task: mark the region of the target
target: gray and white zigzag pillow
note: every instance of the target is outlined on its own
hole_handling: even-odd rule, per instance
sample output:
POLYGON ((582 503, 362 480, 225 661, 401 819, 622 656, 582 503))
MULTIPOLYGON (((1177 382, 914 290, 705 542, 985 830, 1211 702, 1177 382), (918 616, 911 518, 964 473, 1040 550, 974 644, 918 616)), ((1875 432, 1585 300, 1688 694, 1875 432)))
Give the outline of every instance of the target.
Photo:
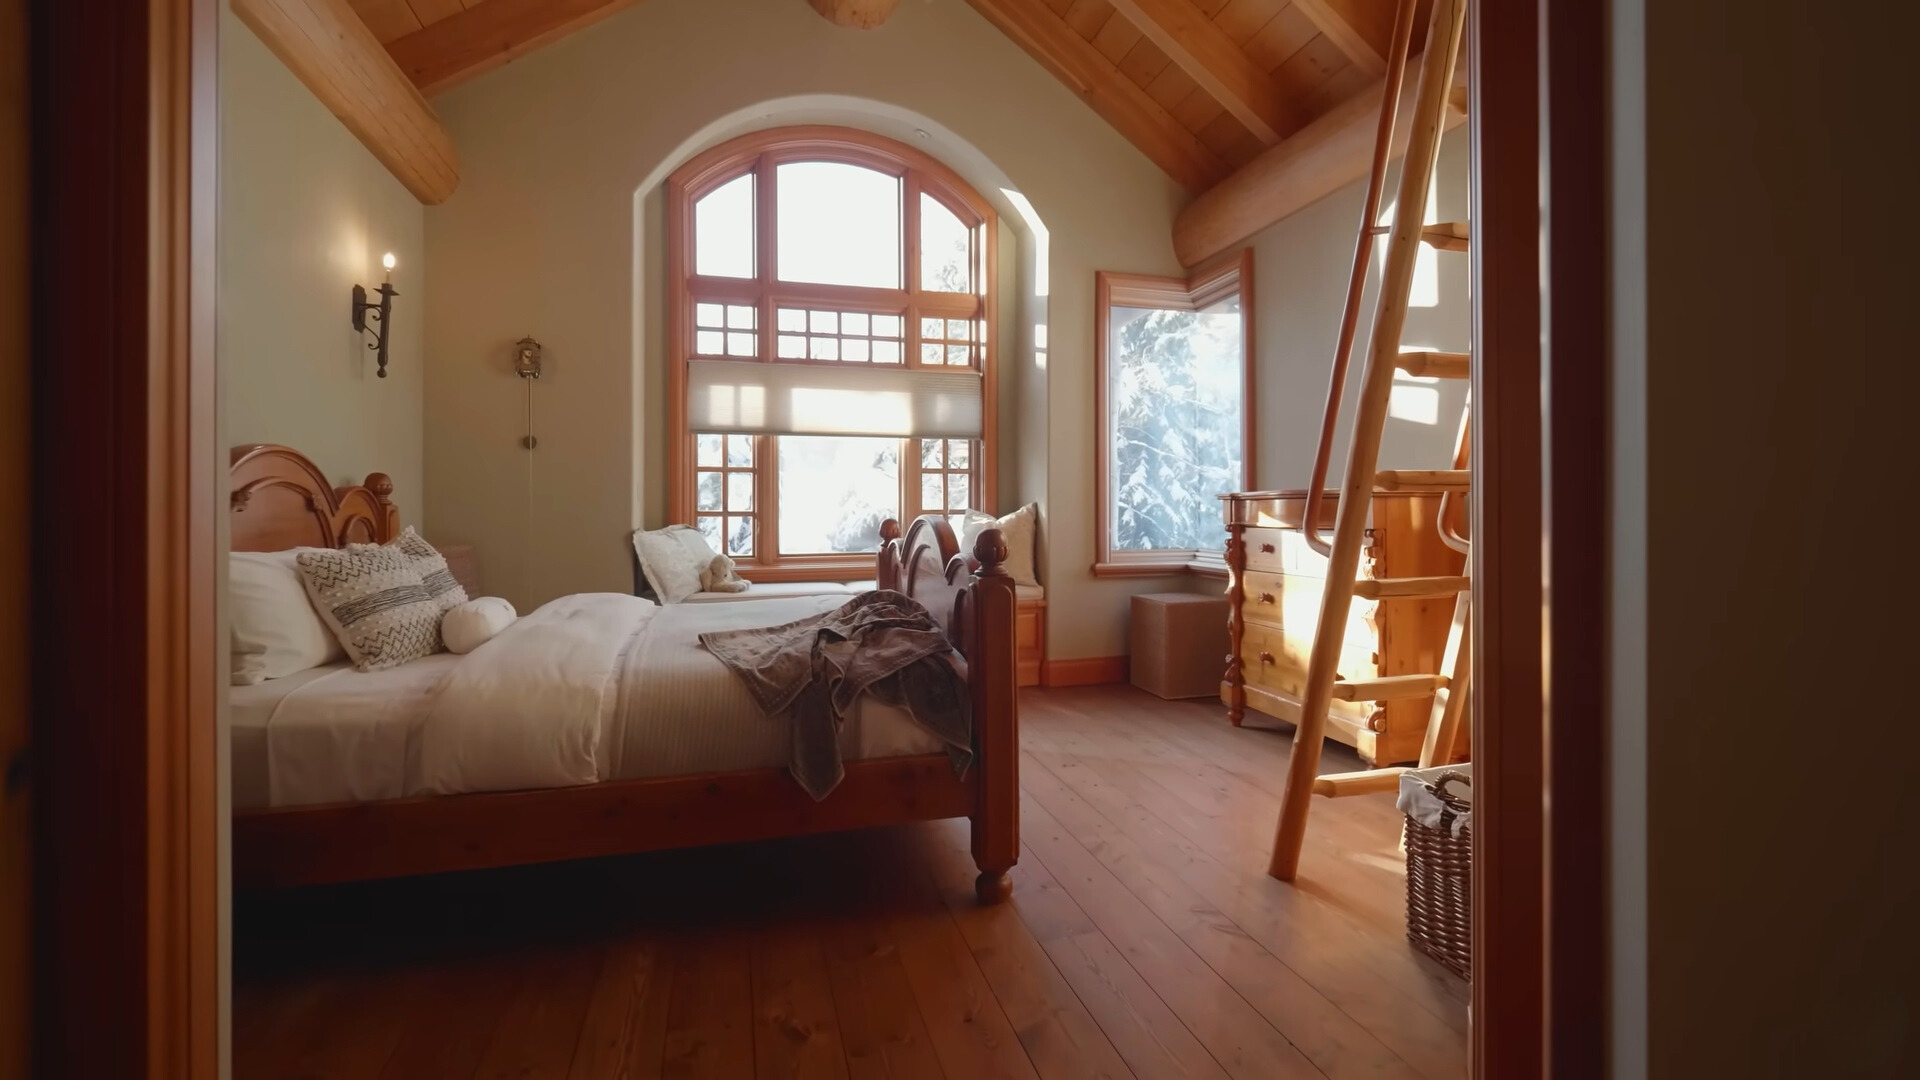
POLYGON ((357 544, 348 550, 303 550, 296 559, 309 596, 325 622, 332 629, 358 670, 369 671, 393 667, 437 652, 441 646, 439 627, 441 610, 407 555, 395 547, 357 544))
MULTIPOLYGON (((401 535, 385 546, 405 555, 442 613, 470 600, 465 589, 453 576, 443 555, 416 532, 412 526, 406 526, 401 535)), ((375 549, 377 545, 356 544, 347 546, 349 551, 375 549)))

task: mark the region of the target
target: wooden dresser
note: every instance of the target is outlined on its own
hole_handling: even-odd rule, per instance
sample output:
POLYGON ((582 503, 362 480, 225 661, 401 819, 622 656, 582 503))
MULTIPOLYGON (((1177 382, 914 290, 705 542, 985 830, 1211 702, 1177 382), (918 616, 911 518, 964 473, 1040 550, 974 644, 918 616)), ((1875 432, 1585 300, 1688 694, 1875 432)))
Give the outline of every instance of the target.
MULTIPOLYGON (((1311 549, 1301 531, 1308 499, 1304 490, 1235 493, 1221 496, 1227 541, 1230 652, 1220 692, 1230 720, 1239 726, 1248 707, 1296 723, 1326 574, 1326 559, 1311 549)), ((1454 606, 1453 599, 1354 599, 1338 675, 1349 680, 1439 671, 1454 606)), ((1360 579, 1462 574, 1466 557, 1443 544, 1434 523, 1441 503, 1438 494, 1382 493, 1372 496, 1371 521, 1359 571, 1360 579)), ((1368 763, 1379 766, 1418 760, 1428 721, 1431 697, 1378 703, 1334 701, 1329 711, 1328 735, 1355 748, 1368 763)), ((1328 490, 1321 498, 1319 521, 1324 536, 1333 530, 1338 494, 1328 490)))

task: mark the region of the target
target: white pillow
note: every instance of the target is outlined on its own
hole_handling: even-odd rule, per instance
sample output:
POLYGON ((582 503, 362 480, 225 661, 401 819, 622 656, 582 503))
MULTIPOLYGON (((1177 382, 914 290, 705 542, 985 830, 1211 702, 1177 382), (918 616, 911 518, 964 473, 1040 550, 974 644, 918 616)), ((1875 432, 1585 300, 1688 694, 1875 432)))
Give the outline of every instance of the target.
POLYGON ((440 633, 443 642, 452 653, 461 654, 470 652, 508 627, 517 619, 517 613, 508 600, 497 597, 483 597, 461 603, 447 610, 441 617, 440 633))
POLYGON ((277 552, 234 552, 229 555, 229 606, 232 652, 231 684, 250 685, 269 679, 282 678, 345 658, 344 650, 311 603, 297 565, 297 549, 277 552))
POLYGON ((716 554, 698 530, 686 525, 673 525, 661 530, 641 530, 634 533, 633 542, 643 573, 659 601, 664 605, 679 604, 701 589, 701 574, 708 571, 716 554))
POLYGON ((971 555, 979 534, 989 528, 999 528, 1008 546, 1008 557, 1003 565, 1018 585, 1038 586, 1035 554, 1038 514, 1038 503, 1030 503, 998 519, 984 513, 969 510, 964 520, 960 547, 963 553, 971 555))

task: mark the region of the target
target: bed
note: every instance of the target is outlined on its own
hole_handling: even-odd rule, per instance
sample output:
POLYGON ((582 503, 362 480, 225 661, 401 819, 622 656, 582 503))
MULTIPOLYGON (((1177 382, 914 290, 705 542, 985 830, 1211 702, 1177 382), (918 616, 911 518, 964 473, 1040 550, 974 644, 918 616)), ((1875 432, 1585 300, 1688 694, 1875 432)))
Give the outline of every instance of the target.
MULTIPOLYGON (((234 805, 232 845, 236 886, 282 887, 474 869, 782 837, 952 817, 970 818, 978 898, 985 904, 1005 899, 1018 850, 1018 744, 1014 584, 1004 569, 1005 542, 990 529, 964 555, 945 520, 927 516, 906 529, 887 521, 876 563, 878 584, 909 595, 930 611, 962 657, 973 728, 972 765, 958 776, 948 755, 896 711, 863 700, 841 737, 846 774, 829 796, 815 802, 778 762, 780 721, 743 707, 718 685, 689 708, 697 718, 663 715, 658 700, 600 741, 609 747, 596 777, 574 786, 409 796, 365 766, 368 742, 351 725, 407 724, 405 696, 470 658, 438 653, 371 678, 326 667, 234 691, 230 702, 234 805), (322 720, 309 744, 289 744, 291 701, 322 720), (270 731, 281 750, 273 781, 299 804, 272 805, 266 755, 270 731), (289 757, 288 745, 312 745, 311 756, 289 757), (306 801, 333 791, 333 801, 306 801)), ((401 532, 390 479, 376 472, 359 485, 334 488, 311 460, 286 446, 252 445, 232 451, 230 516, 233 551, 265 551, 387 542, 401 532)), ((835 606, 836 596, 658 609, 634 649, 690 672, 700 661, 692 636, 705 629, 768 624, 835 606)))

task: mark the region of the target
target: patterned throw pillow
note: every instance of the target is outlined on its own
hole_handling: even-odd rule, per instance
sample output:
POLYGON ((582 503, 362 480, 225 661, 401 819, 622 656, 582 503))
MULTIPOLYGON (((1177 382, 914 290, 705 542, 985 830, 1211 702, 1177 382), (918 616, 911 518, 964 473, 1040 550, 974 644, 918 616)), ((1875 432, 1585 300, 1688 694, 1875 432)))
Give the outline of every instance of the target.
POLYGON ((303 549, 296 558, 308 595, 359 671, 370 671, 393 667, 438 651, 441 646, 439 630, 441 611, 407 555, 394 546, 357 545, 347 550, 303 549))
MULTIPOLYGON (((465 588, 454 578, 443 555, 416 532, 412 526, 406 526, 400 536, 385 546, 404 554, 442 613, 469 601, 465 588)), ((355 552, 378 549, 380 545, 352 544, 346 549, 355 552)))

